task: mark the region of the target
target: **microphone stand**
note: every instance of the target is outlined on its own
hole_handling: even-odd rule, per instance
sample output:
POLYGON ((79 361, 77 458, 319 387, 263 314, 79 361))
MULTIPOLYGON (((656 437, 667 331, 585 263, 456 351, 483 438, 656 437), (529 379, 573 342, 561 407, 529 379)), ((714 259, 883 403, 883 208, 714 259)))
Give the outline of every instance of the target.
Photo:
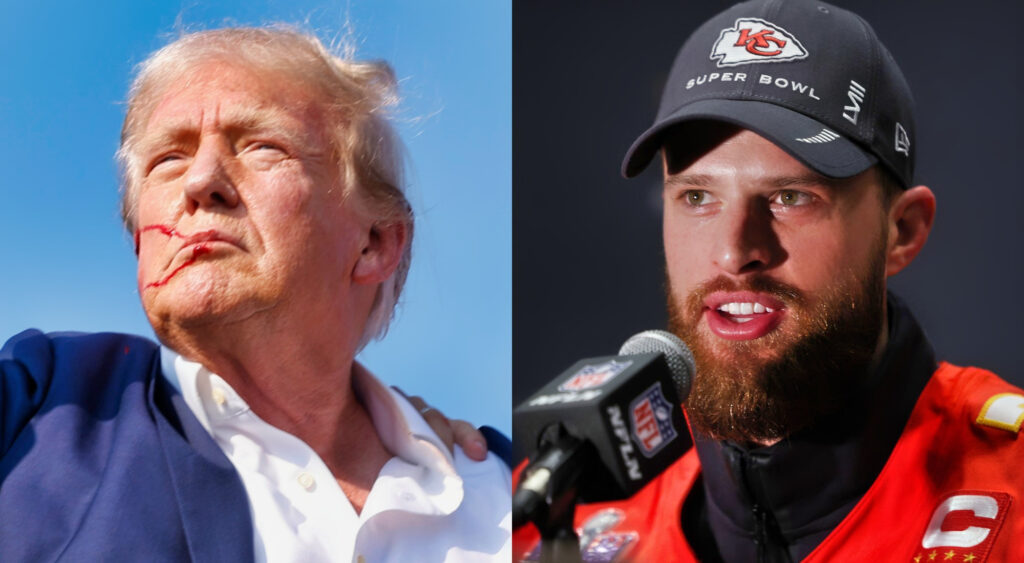
POLYGON ((581 547, 574 526, 575 509, 579 498, 580 479, 588 462, 596 459, 596 451, 589 441, 579 439, 567 432, 561 423, 550 427, 542 434, 538 456, 523 473, 523 478, 513 500, 513 527, 517 528, 528 520, 534 523, 541 535, 540 563, 582 563, 581 547))

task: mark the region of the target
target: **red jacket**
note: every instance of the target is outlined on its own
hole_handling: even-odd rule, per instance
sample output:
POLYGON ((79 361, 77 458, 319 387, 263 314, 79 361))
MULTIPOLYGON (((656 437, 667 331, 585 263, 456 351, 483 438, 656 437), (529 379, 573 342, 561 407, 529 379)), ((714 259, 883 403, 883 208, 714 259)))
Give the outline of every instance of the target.
MULTIPOLYGON (((922 392, 898 442, 881 473, 854 509, 804 561, 810 562, 853 561, 939 562, 950 561, 971 563, 1024 561, 1024 438, 1019 438, 1024 415, 1024 392, 987 371, 942 363, 922 392)), ((680 528, 681 509, 702 468, 693 449, 629 500, 578 506, 576 517, 578 532, 582 536, 585 523, 589 531, 583 553, 585 561, 635 561, 644 562, 697 561, 680 528)), ((536 559, 539 536, 533 526, 524 526, 514 535, 514 553, 519 561, 536 559)))

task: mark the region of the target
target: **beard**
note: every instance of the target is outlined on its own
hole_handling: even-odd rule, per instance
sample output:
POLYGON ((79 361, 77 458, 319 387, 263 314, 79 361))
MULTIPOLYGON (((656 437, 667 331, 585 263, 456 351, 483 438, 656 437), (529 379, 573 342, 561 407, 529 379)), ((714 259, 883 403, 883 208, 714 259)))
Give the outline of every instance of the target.
POLYGON ((697 369, 691 392, 686 403, 688 419, 694 430, 716 439, 745 443, 771 443, 787 436, 842 408, 870 367, 878 344, 885 316, 884 236, 880 248, 864 276, 849 275, 846 281, 827 290, 816 304, 810 306, 804 292, 766 276, 756 276, 741 284, 722 276, 703 284, 690 294, 681 307, 668 287, 669 328, 693 349, 697 369), (698 328, 707 294, 722 291, 748 290, 771 295, 785 304, 787 316, 779 326, 763 337, 746 341, 724 340, 698 328))

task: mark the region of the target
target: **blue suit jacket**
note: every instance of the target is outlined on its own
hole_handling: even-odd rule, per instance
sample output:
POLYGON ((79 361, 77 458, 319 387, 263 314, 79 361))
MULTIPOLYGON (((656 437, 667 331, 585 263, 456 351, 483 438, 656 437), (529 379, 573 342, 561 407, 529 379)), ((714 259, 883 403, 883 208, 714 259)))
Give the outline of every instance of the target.
POLYGON ((192 414, 182 398, 161 375, 158 346, 146 339, 122 334, 45 334, 28 330, 11 339, 0 353, 0 562, 81 561, 251 561, 253 557, 252 527, 245 489, 230 462, 192 414))

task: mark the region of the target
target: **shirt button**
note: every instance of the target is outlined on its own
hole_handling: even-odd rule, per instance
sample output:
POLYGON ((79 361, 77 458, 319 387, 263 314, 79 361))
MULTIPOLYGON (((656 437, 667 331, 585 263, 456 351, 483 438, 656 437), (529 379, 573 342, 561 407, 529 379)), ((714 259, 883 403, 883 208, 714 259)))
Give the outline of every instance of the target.
POLYGON ((223 406, 226 401, 226 396, 223 390, 216 387, 212 389, 211 396, 215 403, 219 406, 223 406))
POLYGON ((366 560, 364 556, 360 554, 360 555, 357 556, 357 563, 365 563, 366 560))
POLYGON ((312 491, 315 487, 316 484, 315 479, 312 475, 306 472, 303 472, 298 475, 297 480, 300 485, 307 491, 312 491))

